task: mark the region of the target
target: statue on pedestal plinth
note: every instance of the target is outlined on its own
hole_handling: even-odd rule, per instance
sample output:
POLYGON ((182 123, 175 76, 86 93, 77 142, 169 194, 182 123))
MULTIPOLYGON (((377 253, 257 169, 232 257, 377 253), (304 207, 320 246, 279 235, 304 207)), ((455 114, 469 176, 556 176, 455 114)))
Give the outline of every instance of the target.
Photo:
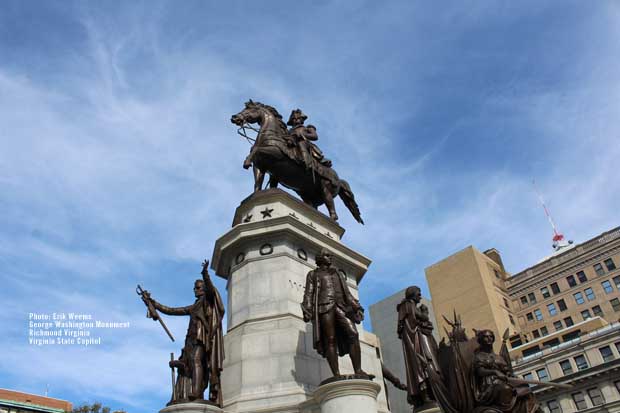
POLYGON ((413 412, 426 410, 430 400, 436 400, 444 413, 542 413, 540 407, 528 384, 566 388, 573 386, 556 383, 520 379, 514 376, 507 347, 508 331, 504 334, 500 355, 493 352, 494 334, 491 330, 474 330, 476 338, 468 339, 459 317, 455 313, 453 322, 443 317, 452 328, 448 335, 448 344, 444 339, 436 346, 431 334, 432 326, 419 302, 420 295, 418 287, 409 287, 407 291, 407 297, 399 306, 399 333, 402 339, 407 369, 408 399, 414 406, 413 412), (404 331, 400 329, 404 321, 404 331))
POLYGON ((436 403, 431 381, 425 367, 428 363, 437 366, 437 345, 432 334, 433 326, 430 320, 428 309, 424 304, 420 304, 421 298, 420 287, 412 286, 406 289, 405 297, 397 307, 398 315, 397 333, 402 342, 406 369, 407 387, 407 401, 417 408, 436 407, 436 403))
POLYGON ((219 293, 213 284, 208 273, 208 261, 204 261, 202 272, 202 279, 196 280, 194 284, 194 292, 196 300, 193 304, 183 307, 168 307, 152 299, 148 291, 138 291, 150 310, 147 316, 156 320, 160 317, 156 310, 160 311, 165 314, 178 316, 185 315, 190 316, 189 324, 185 340, 185 344, 178 360, 171 360, 169 364, 172 369, 176 368, 178 373, 175 383, 173 374, 173 395, 168 405, 189 402, 206 402, 222 407, 222 393, 220 385, 220 376, 222 369, 224 357, 222 322, 225 310, 219 293), (204 391, 209 388, 208 400, 204 396, 204 391))
POLYGON ((306 279, 306 286, 303 301, 301 305, 305 322, 312 322, 313 338, 313 346, 319 354, 326 358, 334 377, 341 378, 338 362, 338 356, 349 354, 353 366, 355 378, 373 378, 361 369, 361 353, 358 333, 355 324, 359 324, 363 319, 363 309, 358 300, 353 297, 344 279, 332 264, 330 254, 323 249, 316 257, 317 269, 309 272, 306 279))
POLYGON ((314 126, 302 126, 306 116, 299 110, 292 113, 289 123, 292 127, 289 132, 277 110, 271 106, 250 100, 242 111, 231 117, 231 122, 239 126, 239 133, 251 140, 243 131, 252 124, 259 124, 260 128, 250 151, 243 164, 244 169, 253 166, 254 178, 254 192, 261 191, 266 171, 270 174, 269 186, 274 189, 279 183, 295 191, 303 201, 314 208, 326 204, 331 220, 338 221, 333 198, 339 195, 356 220, 363 224, 360 211, 348 182, 339 178, 330 161, 324 159, 321 151, 310 141, 318 139, 314 126))

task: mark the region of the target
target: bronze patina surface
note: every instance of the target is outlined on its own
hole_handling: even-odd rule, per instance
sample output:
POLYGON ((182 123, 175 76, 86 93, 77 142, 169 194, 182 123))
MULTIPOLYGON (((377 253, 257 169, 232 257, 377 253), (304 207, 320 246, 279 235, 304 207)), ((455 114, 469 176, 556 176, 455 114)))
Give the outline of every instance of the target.
POLYGON ((242 165, 245 169, 253 167, 254 177, 254 192, 261 191, 266 173, 270 173, 269 187, 274 188, 280 184, 295 191, 303 201, 315 208, 323 204, 327 207, 331 219, 338 221, 333 198, 339 196, 358 222, 363 223, 360 211, 352 191, 347 181, 340 179, 329 160, 324 157, 322 152, 314 142, 319 138, 315 126, 303 124, 307 118, 300 109, 292 110, 288 123, 290 130, 286 126, 277 110, 271 106, 250 100, 245 105, 244 109, 231 117, 231 122, 243 129, 257 123, 260 128, 249 154, 242 165))
POLYGON ((313 340, 313 346, 322 357, 326 358, 334 377, 324 382, 350 378, 357 378, 372 379, 372 376, 363 371, 361 365, 361 353, 358 332, 355 324, 359 324, 363 319, 363 309, 358 300, 353 297, 347 285, 346 281, 332 264, 331 257, 327 251, 323 250, 316 255, 317 269, 309 272, 306 279, 306 286, 303 301, 301 305, 305 322, 312 322, 313 340), (355 375, 342 376, 339 369, 338 356, 350 355, 355 375))
MULTIPOLYGON (((196 300, 193 304, 182 307, 169 307, 162 304, 153 299, 148 291, 143 291, 142 297, 149 308, 153 308, 167 315, 180 316, 188 315, 190 318, 184 346, 178 359, 169 361, 170 368, 177 370, 176 382, 173 375, 173 392, 170 404, 193 402, 212 404, 222 407, 222 395, 220 378, 224 357, 222 322, 225 310, 219 293, 213 284, 208 273, 208 261, 204 261, 202 272, 202 278, 195 281, 193 290, 196 300), (204 393, 209 388, 208 398, 206 400, 204 393)), ((156 312, 149 311, 150 318, 159 317, 156 312)))

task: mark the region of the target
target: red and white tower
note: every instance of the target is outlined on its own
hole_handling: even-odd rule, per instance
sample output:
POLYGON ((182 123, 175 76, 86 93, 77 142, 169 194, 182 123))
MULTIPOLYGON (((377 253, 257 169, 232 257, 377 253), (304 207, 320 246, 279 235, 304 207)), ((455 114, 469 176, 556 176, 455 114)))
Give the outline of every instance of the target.
POLYGON ((535 180, 532 181, 536 193, 543 208, 546 216, 551 226, 553 231, 552 246, 556 252, 561 250, 572 245, 574 241, 570 240, 566 240, 563 234, 558 231, 556 226, 542 197, 536 186, 535 180))

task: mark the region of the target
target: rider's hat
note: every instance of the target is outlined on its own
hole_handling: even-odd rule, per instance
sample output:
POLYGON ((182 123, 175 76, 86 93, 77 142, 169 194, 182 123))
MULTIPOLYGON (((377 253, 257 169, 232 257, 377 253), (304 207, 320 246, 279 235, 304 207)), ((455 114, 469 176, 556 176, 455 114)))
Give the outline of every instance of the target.
POLYGON ((296 115, 301 116, 301 117, 304 122, 307 118, 307 117, 300 109, 296 109, 292 111, 288 121, 286 125, 293 126, 292 119, 293 119, 293 115, 296 115))

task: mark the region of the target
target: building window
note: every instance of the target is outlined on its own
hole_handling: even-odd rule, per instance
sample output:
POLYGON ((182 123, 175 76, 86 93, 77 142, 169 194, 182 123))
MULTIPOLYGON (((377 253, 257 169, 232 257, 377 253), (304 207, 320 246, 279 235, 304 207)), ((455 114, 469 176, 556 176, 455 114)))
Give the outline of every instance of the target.
POLYGON ((580 283, 583 283, 587 281, 587 278, 584 272, 585 271, 580 271, 576 273, 576 274, 578 278, 580 283))
POLYGON ((567 308, 566 304, 564 300, 565 299, 561 299, 557 301, 558 306, 560 311, 565 311, 567 308))
POLYGON ((497 279, 501 279, 501 277, 499 271, 496 269, 494 269, 494 274, 497 279))
POLYGON ((590 311, 586 309, 586 310, 581 311, 581 315, 584 320, 591 318, 591 316, 590 311))
POLYGON ((613 288, 610 281, 608 280, 604 281, 601 284, 605 292, 606 293, 608 294, 613 292, 613 288))
POLYGON ((558 331, 562 329, 563 327, 562 322, 560 320, 553 322, 553 325, 556 331, 558 331))
POLYGON ((541 368, 541 369, 536 370, 537 375, 540 381, 548 381, 549 379, 549 377, 546 369, 545 368, 541 368))
POLYGON ((588 288, 584 290, 584 291, 588 300, 588 301, 592 301, 596 298, 594 293, 592 289, 593 288, 588 288))
POLYGON ((549 303, 551 304, 547 304, 548 311, 551 317, 557 315, 557 311, 554 303, 549 303))
POLYGON ((578 293, 574 293, 573 295, 577 304, 583 304, 585 301, 581 292, 576 292, 578 293))
POLYGON ((616 342, 615 345, 616 348, 619 353, 620 353, 620 342, 616 342))
POLYGON ((601 276, 605 274, 605 271, 600 263, 598 263, 593 266, 595 273, 599 276, 601 276))
POLYGON ((616 267, 613 260, 610 258, 604 261, 605 265, 606 266, 608 271, 612 271, 616 269, 616 267))
POLYGON ((619 393, 620 393, 620 381, 615 381, 617 382, 614 382, 616 388, 619 393))
POLYGON ((595 305, 597 306, 592 307, 592 311, 595 317, 596 316, 603 317, 604 315, 600 306, 599 305, 595 305))
POLYGON ((537 321, 542 321, 543 319, 542 313, 540 309, 535 309, 534 312, 535 317, 537 321))
POLYGON ((620 276, 617 276, 612 279, 616 287, 616 288, 620 290, 620 276))
POLYGON ((550 284, 551 289, 553 293, 553 294, 557 294, 561 291, 558 284, 554 282, 555 283, 550 284))
POLYGON ((513 315, 508 315, 510 322, 512 325, 516 325, 513 317, 511 316, 513 315))
POLYGON ((561 368, 563 373, 563 375, 567 375, 573 372, 573 369, 570 360, 566 359, 559 362, 561 368))
POLYGON ((543 297, 543 299, 549 298, 551 294, 550 295, 548 288, 546 287, 544 287, 540 290, 543 297))
POLYGON ((554 339, 549 340, 542 343, 543 347, 544 348, 548 348, 557 346, 561 344, 560 340, 558 338, 554 338, 554 339))
POLYGON ((547 406, 550 413, 562 413, 562 410, 560 404, 554 399, 547 401, 547 406))
POLYGON ((533 375, 530 371, 529 373, 527 373, 522 376, 524 380, 533 380, 534 378, 533 379, 533 375))
POLYGON ((503 297, 503 301, 505 306, 509 308, 510 308, 509 304, 506 298, 503 297))
POLYGON ((602 394, 598 388, 592 388, 587 390, 589 396, 591 401, 594 406, 598 406, 604 404, 604 399, 602 394))
MULTIPOLYGON (((564 318, 564 323, 566 326, 567 327, 573 326, 574 324, 574 323, 571 316, 564 318)), ((620 307, 620 303, 619 301, 619 305, 620 307)))
POLYGON ((528 301, 526 296, 521 296, 523 297, 520 297, 521 304, 526 305, 528 304, 528 301))
POLYGON ((614 311, 616 312, 620 311, 620 300, 617 298, 613 298, 615 299, 610 300, 610 304, 611 304, 614 311))
POLYGON ((577 410, 582 410, 587 409, 587 404, 584 397, 583 393, 579 392, 578 393, 574 393, 571 395, 576 406, 577 410))
POLYGON ((532 320, 533 322, 534 317, 533 319, 533 315, 530 311, 530 313, 527 313, 526 316, 527 320, 531 322, 532 320))
POLYGON ((534 330, 533 329, 532 334, 534 338, 539 338, 540 336, 540 334, 538 330, 534 330))
POLYGON ((599 348, 599 350, 600 352, 604 362, 607 362, 612 360, 615 358, 611 349, 610 346, 605 346, 601 348, 599 348))
POLYGON ((548 330, 546 326, 544 326, 540 328, 541 335, 544 336, 548 335, 548 330))
POLYGON ((594 264, 594 271, 596 274, 597 275, 605 275, 605 270, 604 270, 602 265, 600 264, 594 264))
MULTIPOLYGON (((527 347, 524 351, 523 349, 523 357, 531 356, 533 354, 540 353, 540 347, 536 346, 528 348, 527 347)), ((531 378, 531 373, 530 376, 531 378)))
POLYGON ((575 362, 577 366, 578 370, 584 370, 588 368, 589 366, 586 359, 584 355, 579 355, 575 357, 574 358, 575 362))
POLYGON ((568 283, 569 287, 573 287, 577 285, 576 281, 574 276, 571 275, 571 276, 566 277, 566 279, 568 283))
POLYGON ((536 303, 536 298, 534 293, 532 292, 530 293, 528 293, 528 298, 530 303, 536 303))
POLYGON ((562 335, 562 339, 565 343, 566 342, 579 338, 581 335, 581 330, 578 329, 578 330, 562 335))

